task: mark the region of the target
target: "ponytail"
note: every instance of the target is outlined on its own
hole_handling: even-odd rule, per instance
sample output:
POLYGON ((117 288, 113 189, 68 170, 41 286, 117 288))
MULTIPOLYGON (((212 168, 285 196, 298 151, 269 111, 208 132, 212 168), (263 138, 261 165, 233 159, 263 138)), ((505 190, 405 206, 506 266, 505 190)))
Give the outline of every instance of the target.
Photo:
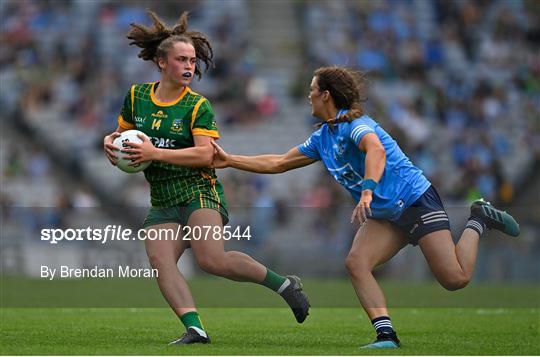
POLYGON ((202 75, 199 64, 202 62, 205 66, 205 74, 209 67, 213 66, 213 51, 208 39, 203 33, 195 31, 188 31, 188 12, 183 12, 176 24, 173 28, 167 27, 163 21, 153 12, 149 10, 147 11, 154 24, 150 27, 135 23, 130 24, 131 29, 127 36, 128 40, 133 40, 128 44, 137 46, 142 49, 138 55, 142 60, 157 62, 159 58, 165 58, 169 49, 177 42, 184 42, 193 45, 197 59, 197 65, 195 69, 195 75, 200 79, 202 75))

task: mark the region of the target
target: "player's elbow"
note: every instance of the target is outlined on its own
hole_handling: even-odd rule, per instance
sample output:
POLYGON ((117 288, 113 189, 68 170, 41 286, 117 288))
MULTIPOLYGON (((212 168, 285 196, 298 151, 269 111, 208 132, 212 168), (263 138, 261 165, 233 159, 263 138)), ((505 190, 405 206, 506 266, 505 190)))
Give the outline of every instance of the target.
POLYGON ((212 155, 206 155, 202 157, 200 163, 201 167, 208 168, 212 167, 213 157, 212 155))
POLYGON ((384 167, 384 166, 386 162, 386 152, 383 146, 379 142, 379 145, 375 145, 370 148, 367 154, 370 158, 371 162, 376 163, 377 163, 379 167, 384 167))
POLYGON ((213 151, 211 147, 204 147, 200 152, 198 158, 198 166, 206 168, 211 167, 211 166, 213 162, 213 151))
POLYGON ((386 157, 386 152, 384 147, 381 143, 377 143, 379 144, 374 146, 371 148, 371 150, 378 158, 385 159, 386 157))

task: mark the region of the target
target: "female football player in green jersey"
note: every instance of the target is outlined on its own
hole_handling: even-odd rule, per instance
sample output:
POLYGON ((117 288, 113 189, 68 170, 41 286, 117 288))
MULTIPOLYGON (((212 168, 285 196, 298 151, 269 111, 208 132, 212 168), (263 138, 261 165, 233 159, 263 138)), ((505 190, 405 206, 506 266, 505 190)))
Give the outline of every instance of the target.
POLYGON ((186 328, 186 332, 171 344, 206 343, 210 341, 197 312, 194 301, 184 277, 177 267, 177 263, 186 248, 191 247, 198 265, 206 272, 233 280, 259 283, 279 293, 291 307, 298 322, 303 322, 308 315, 309 303, 298 278, 294 276, 283 277, 270 270, 244 253, 224 250, 223 227, 228 221, 226 203, 222 186, 216 177, 214 170, 208 168, 212 163, 214 149, 211 142, 219 137, 212 107, 207 99, 191 90, 189 86, 194 76, 201 77, 203 64, 206 72, 212 63, 213 53, 211 45, 204 34, 187 30, 187 13, 182 14, 176 26, 169 28, 152 12, 148 12, 153 22, 152 28, 133 23, 128 36, 132 43, 142 49, 138 57, 156 63, 161 76, 158 82, 132 85, 126 96, 118 120, 118 129, 104 138, 104 149, 109 160, 114 165, 117 159, 112 141, 123 131, 135 128, 145 133, 150 139, 144 138, 141 144, 129 143, 130 148, 121 150, 129 153, 134 165, 148 160, 153 163, 143 172, 150 185, 152 206, 144 222, 146 231, 177 232, 181 226, 197 227, 203 231, 206 226, 213 226, 208 239, 194 239, 187 241, 177 236, 159 240, 146 240, 145 245, 151 266, 158 270, 157 282, 163 295, 186 328), (214 239, 217 226, 218 240, 214 239))

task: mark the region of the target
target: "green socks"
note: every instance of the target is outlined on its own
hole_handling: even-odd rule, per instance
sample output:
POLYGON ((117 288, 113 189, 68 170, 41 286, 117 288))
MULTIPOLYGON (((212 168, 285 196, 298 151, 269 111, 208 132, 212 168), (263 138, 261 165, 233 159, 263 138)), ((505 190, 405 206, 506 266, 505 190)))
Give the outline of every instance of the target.
POLYGON ((288 279, 287 278, 280 275, 267 268, 267 273, 265 278, 260 284, 265 286, 279 293, 281 293, 285 287, 289 285, 290 283, 288 279))
POLYGON ((186 330, 190 327, 195 327, 201 330, 204 330, 202 323, 200 319, 199 314, 197 311, 192 311, 187 313, 186 313, 181 316, 180 319, 184 325, 186 329, 186 330))
MULTIPOLYGON (((288 279, 276 273, 269 269, 267 269, 266 277, 260 284, 265 286, 279 293, 280 293, 291 283, 288 279)), ((205 330, 200 319, 199 313, 196 311, 192 311, 184 314, 180 317, 180 319, 187 330, 190 327, 194 327, 203 331, 205 330)))

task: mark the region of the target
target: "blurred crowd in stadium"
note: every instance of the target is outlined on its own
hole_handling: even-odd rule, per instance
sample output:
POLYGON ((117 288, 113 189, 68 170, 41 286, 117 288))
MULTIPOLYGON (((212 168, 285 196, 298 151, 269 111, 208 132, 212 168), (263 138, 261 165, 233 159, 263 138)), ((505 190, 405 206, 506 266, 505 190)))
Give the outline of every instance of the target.
POLYGON ((540 83, 539 30, 539 12, 528 11, 522 1, 417 1, 360 2, 352 1, 328 1, 324 2, 304 2, 301 16, 306 35, 306 49, 309 62, 318 65, 336 64, 351 66, 368 72, 373 81, 383 88, 369 99, 377 120, 387 120, 391 130, 402 133, 400 143, 436 185, 444 188, 444 194, 455 198, 480 196, 508 203, 513 199, 514 188, 523 178, 519 165, 515 160, 524 160, 528 164, 539 156, 538 113, 540 83), (450 165, 440 165, 441 150, 451 153, 450 165), (509 157, 516 166, 508 167, 509 157), (440 138, 444 144, 437 147, 437 142, 440 138))
MULTIPOLYGON (((286 88, 271 88, 256 74, 261 70, 257 40, 249 36, 253 26, 249 1, 184 1, 180 2, 122 1, 25 1, 1 1, 0 103, 4 128, 2 142, 2 206, 37 206, 82 207, 99 205, 100 195, 70 161, 57 160, 47 143, 36 139, 75 127, 85 135, 74 137, 71 142, 56 143, 67 156, 106 158, 102 155, 102 137, 116 128, 116 117, 127 89, 132 83, 157 80, 155 66, 137 59, 138 49, 129 46, 125 35, 131 22, 149 23, 144 8, 150 8, 172 23, 183 9, 191 11, 190 26, 210 35, 216 56, 216 68, 195 85, 197 90, 210 99, 216 109, 218 125, 223 128, 247 125, 264 128, 265 120, 279 114, 284 105, 303 105, 306 129, 313 124, 305 103, 312 70, 323 65, 345 65, 367 72, 371 83, 366 110, 394 136, 405 151, 436 185, 443 196, 457 201, 482 196, 506 205, 512 204, 520 188, 539 177, 538 168, 540 153, 539 115, 540 99, 540 13, 537 3, 524 1, 414 1, 304 1, 292 3, 301 38, 302 67, 298 69, 298 78, 286 88), (296 100, 281 103, 275 91, 282 91, 296 100), (14 143, 36 141, 31 145, 14 143)), ((313 185, 285 198, 268 197, 263 179, 235 173, 225 182, 230 200, 244 206, 258 205, 278 207, 278 217, 288 204, 320 207, 321 218, 338 214, 330 208, 352 203, 322 172, 313 185)))

